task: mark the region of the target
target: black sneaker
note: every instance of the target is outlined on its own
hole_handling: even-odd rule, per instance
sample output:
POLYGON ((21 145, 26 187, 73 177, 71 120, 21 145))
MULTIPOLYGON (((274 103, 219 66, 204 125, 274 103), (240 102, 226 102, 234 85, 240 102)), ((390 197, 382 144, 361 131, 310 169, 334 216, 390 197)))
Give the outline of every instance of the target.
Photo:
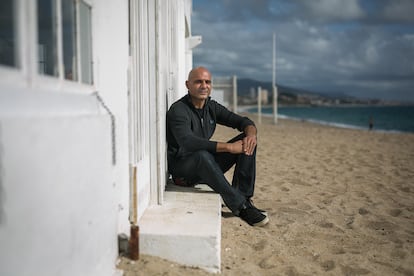
POLYGON ((262 226, 266 225, 269 221, 268 217, 262 214, 259 210, 255 208, 250 206, 246 206, 246 208, 241 209, 239 214, 240 218, 252 226, 262 226))
POLYGON ((254 205, 252 200, 251 199, 247 199, 246 204, 248 206, 256 209, 261 213, 267 217, 268 215, 267 211, 265 210, 260 209, 255 206, 254 205))

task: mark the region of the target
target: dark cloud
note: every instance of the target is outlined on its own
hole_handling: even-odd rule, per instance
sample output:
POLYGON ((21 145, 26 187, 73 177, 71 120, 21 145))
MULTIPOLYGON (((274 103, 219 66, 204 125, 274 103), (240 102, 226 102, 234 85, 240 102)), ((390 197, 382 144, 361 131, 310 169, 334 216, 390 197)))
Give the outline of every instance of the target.
POLYGON ((384 18, 384 19, 396 22, 414 22, 414 1, 410 0, 394 0, 392 1, 382 1, 383 5, 383 8, 381 13, 384 18))
POLYGON ((272 77, 272 34, 276 32, 277 82, 280 84, 326 92, 341 92, 364 97, 378 96, 388 99, 404 99, 414 101, 414 18, 414 0, 395 0, 391 1, 379 0, 263 0, 259 1, 237 0, 209 1, 193 0, 193 34, 203 35, 203 43, 194 50, 194 64, 208 66, 214 75, 223 76, 236 75, 241 78, 252 78, 269 82, 272 77))

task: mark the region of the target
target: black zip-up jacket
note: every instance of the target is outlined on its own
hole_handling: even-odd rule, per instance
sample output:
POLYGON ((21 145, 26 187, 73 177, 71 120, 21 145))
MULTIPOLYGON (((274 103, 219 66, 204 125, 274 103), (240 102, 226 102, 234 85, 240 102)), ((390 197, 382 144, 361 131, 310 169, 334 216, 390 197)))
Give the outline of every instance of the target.
POLYGON ((178 158, 183 157, 196 151, 205 150, 215 154, 217 142, 209 140, 213 135, 216 128, 216 123, 237 129, 241 132, 249 125, 254 125, 253 121, 246 117, 241 116, 232 112, 217 102, 208 98, 203 108, 202 112, 203 116, 196 110, 191 101, 189 93, 171 106, 167 113, 167 131, 168 153, 168 162, 173 162, 178 158))

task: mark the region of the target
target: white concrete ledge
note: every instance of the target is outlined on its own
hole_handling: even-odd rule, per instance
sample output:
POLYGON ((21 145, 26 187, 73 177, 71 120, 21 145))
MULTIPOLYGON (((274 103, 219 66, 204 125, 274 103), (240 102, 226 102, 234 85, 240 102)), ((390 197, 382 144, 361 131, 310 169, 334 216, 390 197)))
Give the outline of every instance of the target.
POLYGON ((199 267, 211 272, 220 272, 220 267, 221 259, 220 255, 221 249, 221 201, 220 196, 212 191, 207 185, 199 184, 193 188, 181 187, 169 184, 164 196, 164 204, 162 205, 148 207, 139 222, 140 230, 140 253, 156 256, 182 264, 195 267, 199 267))

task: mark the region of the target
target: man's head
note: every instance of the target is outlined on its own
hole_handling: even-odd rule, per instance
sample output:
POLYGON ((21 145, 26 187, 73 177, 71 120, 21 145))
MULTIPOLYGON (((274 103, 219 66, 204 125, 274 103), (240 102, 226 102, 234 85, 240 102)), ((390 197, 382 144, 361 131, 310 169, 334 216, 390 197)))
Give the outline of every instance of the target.
POLYGON ((202 67, 197 67, 190 71, 186 85, 190 95, 193 103, 197 107, 201 107, 198 105, 202 104, 201 108, 204 103, 206 99, 210 96, 211 90, 211 74, 206 68, 202 67))

